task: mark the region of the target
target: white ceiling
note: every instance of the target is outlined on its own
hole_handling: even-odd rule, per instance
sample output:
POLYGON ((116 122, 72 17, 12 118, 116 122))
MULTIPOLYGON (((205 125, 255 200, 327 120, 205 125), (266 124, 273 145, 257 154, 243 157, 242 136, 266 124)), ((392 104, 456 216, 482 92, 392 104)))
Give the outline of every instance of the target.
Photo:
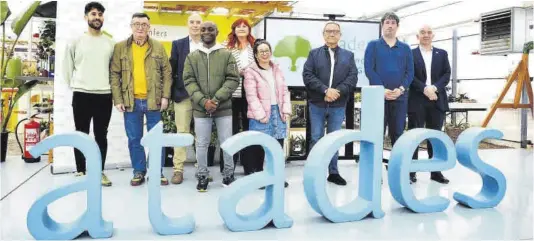
POLYGON ((328 4, 326 7, 323 1, 320 5, 318 1, 298 1, 294 6, 294 12, 292 16, 299 17, 322 18, 324 13, 344 13, 347 19, 366 19, 365 16, 378 16, 372 20, 379 21, 382 14, 386 12, 404 5, 413 4, 413 6, 406 7, 396 11, 396 14, 401 18, 398 35, 404 35, 416 32, 420 25, 427 24, 433 27, 438 27, 446 25, 453 25, 456 23, 478 18, 483 13, 516 6, 532 6, 532 1, 510 1, 506 0, 494 1, 430 1, 423 2, 417 1, 366 1, 364 5, 362 1, 357 1, 355 6, 347 7, 347 1, 339 0, 328 0, 328 4))

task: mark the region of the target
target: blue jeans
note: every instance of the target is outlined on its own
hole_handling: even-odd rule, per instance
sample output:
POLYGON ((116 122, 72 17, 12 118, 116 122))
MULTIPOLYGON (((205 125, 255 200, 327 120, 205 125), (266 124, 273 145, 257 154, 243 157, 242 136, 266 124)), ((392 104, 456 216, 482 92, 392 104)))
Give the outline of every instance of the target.
MULTIPOLYGON (((309 106, 310 119, 311 123, 311 142, 310 151, 317 141, 324 136, 324 132, 325 120, 327 123, 327 134, 341 129, 343 121, 345 117, 345 107, 328 107, 324 108, 310 103, 309 106)), ((338 152, 332 157, 329 166, 329 174, 339 174, 337 162, 338 162, 338 152)))
MULTIPOLYGON (((161 111, 148 111, 147 100, 135 99, 133 112, 124 112, 124 120, 125 128, 128 139, 128 145, 131 162, 134 174, 139 173, 146 174, 147 166, 145 151, 144 147, 142 146, 140 142, 143 136, 144 116, 146 116, 147 122, 147 131, 150 131, 161 119, 161 111)), ((162 168, 164 164, 164 156, 162 153, 161 158, 162 168)))
MULTIPOLYGON (((215 121, 217 132, 218 140, 221 145, 223 143, 232 136, 232 116, 221 116, 223 117, 205 118, 200 118, 194 117, 196 140, 195 146, 196 148, 196 156, 198 165, 196 177, 205 177, 209 176, 209 170, 207 164, 208 163, 207 159, 208 149, 211 141, 213 121, 215 121)), ((223 177, 229 177, 234 175, 234 162, 232 157, 224 152, 223 158, 224 166, 223 173, 223 177)))

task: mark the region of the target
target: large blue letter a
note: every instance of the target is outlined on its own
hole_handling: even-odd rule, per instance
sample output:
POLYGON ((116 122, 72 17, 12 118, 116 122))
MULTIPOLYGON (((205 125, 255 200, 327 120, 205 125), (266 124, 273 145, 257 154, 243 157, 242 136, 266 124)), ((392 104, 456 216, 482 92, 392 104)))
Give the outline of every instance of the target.
POLYGON ((55 135, 47 138, 30 150, 31 156, 38 156, 47 151, 56 147, 66 146, 76 148, 82 152, 86 159, 88 173, 84 180, 59 188, 47 193, 37 200, 31 207, 27 216, 27 227, 32 236, 36 239, 50 239, 61 240, 74 239, 87 230, 90 236, 94 238, 108 238, 112 236, 113 232, 113 226, 111 222, 105 222, 102 217, 102 210, 101 169, 102 167, 100 151, 95 141, 87 134, 80 132, 55 135), (81 217, 72 223, 58 223, 49 216, 48 209, 48 205, 55 201, 72 193, 87 190, 87 209, 81 217))
POLYGON ((287 228, 292 226, 293 222, 291 218, 284 213, 284 183, 285 177, 284 172, 285 164, 283 151, 279 143, 272 137, 263 133, 252 131, 247 131, 233 136, 225 141, 221 146, 224 151, 231 155, 248 146, 253 145, 262 145, 265 151, 265 170, 239 179, 234 182, 224 191, 219 200, 219 213, 228 228, 232 231, 249 231, 258 230, 264 227, 271 221, 278 228, 287 228), (265 202, 255 211, 248 215, 241 215, 236 212, 236 207, 240 199, 261 187, 265 187, 265 202))

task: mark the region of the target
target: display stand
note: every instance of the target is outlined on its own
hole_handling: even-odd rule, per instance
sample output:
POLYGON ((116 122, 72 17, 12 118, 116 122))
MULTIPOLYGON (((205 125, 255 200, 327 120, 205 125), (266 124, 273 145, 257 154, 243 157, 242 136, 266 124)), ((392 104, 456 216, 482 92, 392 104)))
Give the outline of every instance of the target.
POLYGON ((498 108, 511 108, 515 109, 522 108, 530 108, 533 116, 534 116, 533 93, 531 82, 528 69, 528 61, 529 53, 533 48, 533 42, 531 41, 525 44, 523 51, 522 59, 519 63, 517 67, 514 71, 509 77, 505 86, 503 90, 500 94, 496 102, 492 106, 481 127, 486 127, 498 108), (517 86, 513 103, 501 103, 512 85, 517 79, 517 86), (521 94, 524 89, 527 94, 529 100, 527 104, 521 104, 521 94))
MULTIPOLYGON (((288 160, 306 160, 311 149, 311 128, 309 112, 309 101, 307 100, 305 87, 289 87, 291 95, 292 116, 290 120, 288 137, 289 141, 289 151, 288 160)), ((345 119, 345 126, 341 129, 355 129, 354 105, 355 107, 354 99, 354 95, 351 95, 346 106, 345 119)), ((351 142, 346 144, 344 154, 339 154, 339 159, 346 160, 351 160, 355 159, 358 160, 358 155, 354 156, 354 144, 351 142)), ((360 92, 359 88, 354 92, 360 92)))

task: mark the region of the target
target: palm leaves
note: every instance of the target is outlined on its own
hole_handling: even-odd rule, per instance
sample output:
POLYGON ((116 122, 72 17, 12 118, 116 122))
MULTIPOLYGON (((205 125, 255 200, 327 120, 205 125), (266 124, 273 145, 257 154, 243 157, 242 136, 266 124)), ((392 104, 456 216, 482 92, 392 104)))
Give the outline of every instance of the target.
POLYGON ((20 35, 35 12, 39 6, 41 1, 35 1, 27 6, 24 11, 20 12, 14 20, 11 25, 12 30, 17 36, 21 36, 20 35))
MULTIPOLYGON (((20 13, 16 16, 11 25, 12 31, 17 35, 16 39, 12 44, 10 52, 5 52, 5 39, 6 35, 5 26, 6 21, 11 14, 11 12, 6 1, 0 1, 0 24, 3 30, 2 35, 2 46, 0 66, 0 77, 1 85, 5 86, 7 80, 11 80, 12 85, 15 85, 18 90, 14 96, 12 94, 8 105, 8 109, 5 118, 2 118, 2 132, 6 132, 7 125, 11 116, 14 107, 17 101, 32 88, 37 85, 38 81, 34 80, 30 81, 17 83, 14 79, 9 79, 5 77, 8 63, 10 60, 15 47, 22 32, 39 6, 42 1, 35 1, 31 3, 20 13)), ((1 113, 3 117, 3 108, 1 113)))
POLYGON ((26 82, 21 85, 18 86, 18 90, 15 95, 11 100, 10 100, 6 118, 3 120, 2 127, 2 132, 6 132, 7 130, 7 126, 12 113, 14 107, 17 101, 26 93, 31 89, 38 84, 38 80, 32 80, 26 82))

